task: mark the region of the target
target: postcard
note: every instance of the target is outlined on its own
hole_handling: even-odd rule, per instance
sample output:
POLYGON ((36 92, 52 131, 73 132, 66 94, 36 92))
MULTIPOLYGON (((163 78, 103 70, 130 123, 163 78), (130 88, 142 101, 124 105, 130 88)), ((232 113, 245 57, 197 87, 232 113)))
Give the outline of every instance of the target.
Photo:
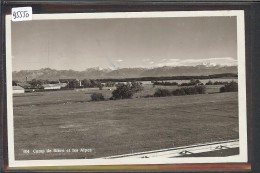
POLYGON ((73 165, 111 165, 197 163, 214 163, 247 162, 248 157, 247 144, 247 122, 246 87, 244 10, 232 10, 230 11, 170 11, 136 12, 82 13, 50 14, 32 14, 32 20, 22 21, 13 21, 10 14, 6 16, 6 68, 7 90, 8 146, 9 167, 73 165))

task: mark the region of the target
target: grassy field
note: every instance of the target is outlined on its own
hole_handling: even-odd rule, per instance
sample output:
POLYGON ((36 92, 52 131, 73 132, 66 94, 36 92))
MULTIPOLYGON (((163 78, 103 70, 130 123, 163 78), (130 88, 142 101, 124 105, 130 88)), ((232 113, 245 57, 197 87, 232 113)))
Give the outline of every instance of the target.
POLYGON ((106 98, 110 97, 112 91, 107 89, 99 90, 95 90, 91 89, 34 93, 27 93, 14 96, 14 123, 15 155, 16 159, 74 159, 103 157, 122 154, 188 145, 192 144, 233 139, 238 139, 238 100, 237 93, 215 93, 219 87, 211 86, 207 87, 207 92, 212 94, 181 96, 175 96, 160 98, 141 98, 141 96, 152 93, 157 89, 147 85, 144 92, 135 95, 133 99, 121 100, 113 100, 97 102, 90 102, 90 96, 92 92, 102 92, 106 98), (91 152, 80 151, 81 147, 87 149, 91 149, 91 152), (53 152, 53 149, 64 149, 64 152, 53 152), (45 153, 32 153, 35 148, 35 152, 45 151, 45 153), (72 152, 72 149, 80 149, 77 151, 72 152), (46 153, 49 148, 52 152, 46 153), (66 153, 66 149, 71 149, 70 151, 66 153), (23 151, 30 150, 29 153, 23 151))

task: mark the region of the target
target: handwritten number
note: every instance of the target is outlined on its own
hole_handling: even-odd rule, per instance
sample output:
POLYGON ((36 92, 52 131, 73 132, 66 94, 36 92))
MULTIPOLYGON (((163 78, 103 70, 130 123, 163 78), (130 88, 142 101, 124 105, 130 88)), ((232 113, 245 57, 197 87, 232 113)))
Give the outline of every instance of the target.
POLYGON ((16 12, 17 11, 13 12, 13 15, 14 19, 21 18, 25 18, 29 17, 29 13, 26 11, 18 11, 16 12))

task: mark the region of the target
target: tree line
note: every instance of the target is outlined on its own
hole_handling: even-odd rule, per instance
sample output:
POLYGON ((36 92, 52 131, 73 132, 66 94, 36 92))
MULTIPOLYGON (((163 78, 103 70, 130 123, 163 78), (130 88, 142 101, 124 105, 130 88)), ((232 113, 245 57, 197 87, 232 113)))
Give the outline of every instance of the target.
POLYGON ((223 78, 237 78, 238 76, 237 74, 233 73, 223 73, 219 74, 206 75, 190 76, 171 76, 153 77, 148 77, 130 78, 123 78, 117 79, 111 78, 103 79, 99 79, 99 81, 104 82, 110 81, 113 82, 120 82, 125 81, 123 82, 140 81, 154 81, 171 80, 183 80, 200 79, 206 79, 223 78))

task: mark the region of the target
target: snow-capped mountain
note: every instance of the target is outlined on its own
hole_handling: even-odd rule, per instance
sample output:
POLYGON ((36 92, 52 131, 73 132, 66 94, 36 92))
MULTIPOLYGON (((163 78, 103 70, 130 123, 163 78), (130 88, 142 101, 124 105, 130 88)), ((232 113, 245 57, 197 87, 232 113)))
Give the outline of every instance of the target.
POLYGON ((55 80, 64 78, 91 79, 122 78, 128 78, 151 77, 175 76, 189 76, 208 75, 224 73, 233 73, 237 74, 237 66, 221 66, 216 64, 208 63, 203 63, 202 65, 190 66, 175 66, 177 67, 168 66, 149 68, 133 68, 109 69, 104 69, 97 67, 87 69, 83 71, 67 70, 57 70, 48 68, 44 68, 39 70, 29 70, 13 71, 13 80, 25 80, 26 76, 28 80, 35 79, 42 79, 55 80))

